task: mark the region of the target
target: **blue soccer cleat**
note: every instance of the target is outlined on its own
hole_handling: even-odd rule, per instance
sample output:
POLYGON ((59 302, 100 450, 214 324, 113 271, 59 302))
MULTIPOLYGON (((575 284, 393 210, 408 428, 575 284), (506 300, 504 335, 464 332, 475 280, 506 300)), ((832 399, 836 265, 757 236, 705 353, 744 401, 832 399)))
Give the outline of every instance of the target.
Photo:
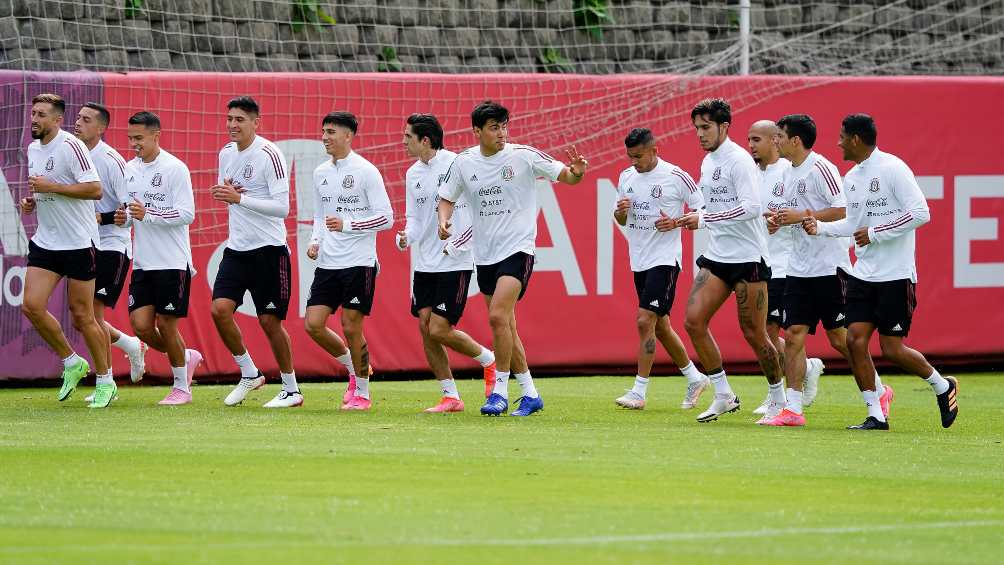
POLYGON ((497 393, 492 393, 486 400, 485 404, 481 407, 480 411, 482 415, 499 416, 506 413, 508 409, 508 399, 497 393))
POLYGON ((544 406, 543 400, 539 397, 533 398, 526 396, 524 396, 517 400, 519 407, 509 415, 514 416, 528 416, 536 412, 543 410, 544 406))

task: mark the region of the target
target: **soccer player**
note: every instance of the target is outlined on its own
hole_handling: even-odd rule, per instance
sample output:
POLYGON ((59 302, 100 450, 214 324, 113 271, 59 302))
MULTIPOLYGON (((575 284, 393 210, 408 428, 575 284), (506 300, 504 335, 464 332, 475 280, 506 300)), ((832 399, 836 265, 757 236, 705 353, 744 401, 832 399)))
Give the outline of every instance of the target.
POLYGON ((677 223, 689 229, 708 228, 710 237, 707 251, 697 259, 698 270, 687 305, 685 327, 715 390, 715 398, 709 408, 696 417, 699 422, 713 421, 723 414, 738 411, 741 402, 729 385, 722 363, 721 353, 708 327, 711 319, 731 294, 735 291, 739 322, 744 338, 753 350, 767 379, 771 396, 775 403, 783 403, 782 373, 778 353, 766 332, 767 298, 767 282, 772 274, 768 264, 767 231, 760 201, 758 172, 752 156, 728 137, 732 117, 730 105, 723 98, 701 100, 692 110, 691 116, 701 148, 708 153, 702 162, 700 184, 706 204, 705 211, 691 212, 680 218, 677 223))
POLYGON ((314 170, 315 208, 313 231, 307 256, 318 261, 307 304, 305 327, 310 337, 349 371, 350 382, 343 398, 342 410, 368 410, 371 406, 369 387, 370 373, 370 357, 363 331, 364 320, 372 309, 378 265, 376 249, 376 232, 392 228, 393 214, 382 176, 374 165, 352 150, 352 143, 358 129, 358 121, 353 114, 346 112, 331 112, 322 119, 322 141, 330 158, 314 170), (341 324, 348 347, 326 324, 327 318, 341 307, 341 324))
POLYGON ((845 177, 848 205, 846 219, 825 223, 810 214, 802 223, 807 234, 854 238, 856 259, 847 282, 847 345, 854 375, 868 411, 865 421, 848 429, 889 430, 888 407, 884 411, 880 396, 892 396, 891 387, 884 386, 880 395, 874 365, 868 347, 872 335, 877 329, 883 357, 893 362, 902 369, 927 380, 936 395, 943 428, 951 427, 958 414, 957 395, 958 383, 954 377, 944 377, 930 365, 921 353, 904 345, 903 340, 909 333, 916 304, 915 230, 930 220, 930 212, 924 196, 911 170, 900 158, 877 149, 877 129, 873 118, 865 114, 852 114, 843 119, 839 140, 844 159, 856 163, 845 177))
POLYGON ((649 128, 634 128, 625 138, 626 153, 632 165, 621 173, 617 186, 618 198, 614 214, 615 221, 625 228, 636 291, 639 299, 636 323, 639 335, 638 370, 633 388, 615 400, 617 405, 631 409, 643 409, 658 340, 688 380, 688 387, 680 408, 689 409, 694 407, 701 394, 710 384, 708 378, 697 369, 691 361, 680 338, 671 325, 669 315, 675 296, 676 284, 681 268, 682 253, 681 234, 674 219, 683 215, 685 205, 694 211, 704 208, 703 196, 690 176, 680 168, 659 158, 657 142, 649 128))
POLYGON ((574 185, 582 180, 589 163, 573 148, 567 152, 571 161, 568 166, 529 146, 507 143, 509 111, 500 104, 489 100, 476 105, 471 115, 473 131, 480 144, 462 152, 456 157, 439 189, 439 237, 444 240, 451 237, 451 222, 456 202, 465 195, 478 212, 472 220, 478 286, 487 300, 496 364, 494 388, 480 411, 484 415, 501 415, 508 411, 508 380, 513 371, 523 392, 513 416, 528 416, 542 409, 544 404, 535 387, 526 361, 525 350, 517 332, 515 306, 525 293, 533 269, 537 218, 537 200, 536 177, 542 177, 574 185))
POLYGON ((254 98, 243 96, 229 100, 226 123, 231 142, 220 150, 218 181, 211 189, 213 199, 228 204, 229 234, 213 289, 212 316, 219 335, 240 369, 242 378, 224 400, 226 406, 241 404, 249 392, 265 385, 265 376, 258 369, 244 343, 241 332, 234 319, 235 310, 242 304, 245 292, 250 292, 262 328, 279 367, 282 386, 277 395, 263 406, 270 408, 300 407, 304 402, 295 378, 290 338, 282 323, 286 316, 290 298, 291 270, 290 254, 286 244, 287 231, 284 220, 289 212, 289 180, 284 156, 272 142, 256 134, 260 121, 260 109, 254 98))
POLYGON ((482 364, 487 398, 494 384, 495 358, 492 352, 455 327, 462 315, 465 307, 474 263, 470 251, 473 236, 469 208, 466 199, 455 207, 454 218, 455 235, 444 244, 438 237, 437 194, 439 179, 445 176, 456 155, 443 147, 443 130, 437 118, 430 114, 413 114, 407 118, 404 136, 405 146, 409 156, 418 159, 406 172, 406 227, 396 236, 399 249, 413 248, 414 268, 411 313, 418 318, 426 359, 441 387, 442 397, 438 404, 425 410, 430 413, 459 412, 465 409, 450 369, 445 346, 482 364))
POLYGON ((60 128, 65 110, 64 100, 56 94, 39 94, 32 99, 31 134, 34 141, 28 147, 28 185, 33 195, 20 200, 22 213, 38 212, 38 227, 29 244, 22 312, 53 351, 63 359, 62 385, 56 399, 65 401, 90 369, 89 364, 70 347, 59 323, 47 310, 47 302, 61 279, 66 277, 68 305, 75 327, 83 336, 95 366, 97 382, 95 398, 89 406, 93 408, 106 408, 117 393, 108 358, 108 336, 95 319, 93 308, 96 245, 100 240, 92 201, 103 197, 100 179, 83 142, 60 128))
MULTIPOLYGON (((110 122, 110 114, 104 106, 94 102, 88 102, 79 110, 73 132, 86 146, 101 181, 102 189, 102 198, 94 204, 100 240, 96 256, 96 276, 93 306, 95 319, 109 335, 110 344, 123 351, 129 360, 131 381, 139 382, 145 373, 145 356, 148 346, 140 340, 113 327, 104 319, 105 308, 114 308, 125 285, 125 280, 131 263, 132 241, 130 228, 114 224, 115 210, 126 205, 129 200, 125 185, 125 161, 118 152, 101 139, 110 122)), ((90 395, 86 400, 93 401, 94 395, 90 395)))
POLYGON ((194 349, 187 349, 178 327, 178 320, 187 316, 191 280, 195 272, 192 260, 188 226, 194 221, 195 211, 190 171, 184 162, 160 147, 161 122, 157 115, 147 111, 141 111, 128 118, 127 139, 137 156, 126 164, 126 187, 131 200, 126 210, 116 210, 116 224, 134 226, 134 266, 129 288, 130 321, 138 337, 155 349, 166 354, 172 368, 173 388, 159 404, 164 405, 189 404, 192 400, 190 385, 195 372, 202 360, 202 355, 194 349))

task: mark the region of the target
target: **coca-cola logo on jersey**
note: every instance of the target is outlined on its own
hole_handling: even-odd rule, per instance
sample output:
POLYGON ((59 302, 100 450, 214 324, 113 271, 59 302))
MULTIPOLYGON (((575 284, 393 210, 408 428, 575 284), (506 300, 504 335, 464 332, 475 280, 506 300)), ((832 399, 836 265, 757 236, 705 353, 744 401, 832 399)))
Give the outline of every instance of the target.
POLYGON ((480 196, 501 195, 503 192, 500 186, 492 186, 490 187, 484 187, 478 190, 478 195, 480 196))
POLYGON ((781 182, 777 182, 774 186, 772 190, 772 194, 776 197, 782 197, 784 193, 784 184, 781 182))
POLYGON ((873 178, 870 182, 870 184, 869 191, 874 193, 879 191, 880 189, 880 182, 878 178, 873 178))
POLYGON ((151 180, 151 186, 156 187, 160 187, 162 184, 162 174, 158 172, 158 173, 154 174, 154 175, 151 180))
POLYGON ((661 185, 655 185, 651 187, 651 194, 652 198, 660 198, 662 195, 662 189, 661 185))
POLYGON ((352 189, 355 183, 353 175, 349 174, 344 177, 342 183, 342 187, 347 190, 352 189))
POLYGON ((48 171, 53 171, 54 169, 54 158, 50 156, 46 162, 45 166, 45 170, 48 171))
POLYGON ((347 196, 341 195, 337 197, 337 202, 343 204, 358 204, 360 201, 360 195, 351 195, 347 196))
POLYGON ((806 187, 806 183, 804 179, 800 179, 797 184, 797 194, 802 195, 806 194, 807 189, 806 187))
POLYGON ((143 196, 147 200, 151 200, 155 201, 164 202, 167 196, 163 193, 157 193, 146 191, 143 196))
POLYGON ((508 181, 512 180, 514 176, 514 172, 513 168, 509 165, 505 165, 502 169, 501 174, 503 180, 508 181))
POLYGON ((712 179, 716 181, 720 179, 721 175, 721 167, 716 167, 713 173, 712 178, 712 179))
POLYGON ((244 179, 251 179, 253 175, 253 165, 249 163, 244 167, 242 175, 244 179))

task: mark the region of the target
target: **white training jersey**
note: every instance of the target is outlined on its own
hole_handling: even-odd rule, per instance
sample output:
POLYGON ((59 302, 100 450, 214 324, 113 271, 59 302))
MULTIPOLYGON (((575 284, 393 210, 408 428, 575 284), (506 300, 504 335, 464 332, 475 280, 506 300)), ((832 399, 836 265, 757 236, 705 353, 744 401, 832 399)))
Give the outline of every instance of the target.
POLYGON ((693 212, 704 208, 703 196, 691 176, 675 165, 659 159, 652 171, 640 173, 632 166, 622 171, 617 185, 618 199, 627 198, 631 200, 624 231, 628 244, 632 271, 639 272, 661 265, 680 266, 682 258, 681 228, 661 233, 654 225, 660 217, 660 212, 671 218, 677 218, 683 215, 685 203, 693 212))
POLYGON ((409 244, 413 250, 413 267, 416 272, 444 272, 473 269, 471 211, 466 197, 456 203, 451 221, 452 236, 446 241, 440 240, 438 233, 438 190, 441 179, 445 179, 448 170, 457 154, 441 148, 427 164, 419 160, 409 168, 406 174, 406 220, 405 233, 409 244))
MULTIPOLYGON (((233 186, 244 189, 243 197, 264 200, 271 200, 278 196, 288 201, 289 187, 288 168, 283 154, 273 143, 260 136, 256 136, 250 145, 241 152, 233 141, 225 145, 219 154, 219 172, 218 181, 221 185, 226 179, 231 179, 233 186)), ((284 217, 270 216, 238 204, 228 205, 229 234, 226 247, 238 251, 247 251, 266 246, 284 246, 288 240, 284 217)))
POLYGON ((190 169, 179 159, 162 148, 156 158, 148 164, 137 156, 126 164, 126 184, 130 200, 135 199, 145 207, 145 214, 142 221, 133 220, 134 230, 134 269, 145 270, 189 269, 194 276, 196 271, 193 266, 188 226, 194 221, 195 209, 190 169))
POLYGON ((704 255, 707 259, 724 263, 758 262, 762 259, 770 263, 767 242, 766 222, 762 215, 759 170, 749 153, 730 139, 726 139, 716 150, 708 153, 702 162, 700 184, 707 209, 702 217, 702 223, 710 232, 709 243, 704 255))
MULTIPOLYGON (((96 168, 101 181, 102 189, 102 198, 94 203, 95 213, 108 213, 113 212, 130 201, 125 181, 125 161, 119 153, 105 142, 100 140, 89 153, 92 161, 96 168)), ((112 223, 98 226, 100 241, 98 248, 103 251, 113 251, 123 253, 131 257, 132 251, 131 228, 127 226, 118 226, 112 223)))
MULTIPOLYGON (((785 184, 785 174, 792 165, 787 159, 781 158, 774 163, 767 165, 766 169, 761 171, 761 201, 763 212, 772 211, 796 207, 797 201, 794 195, 794 188, 785 184)), ((781 226, 774 234, 767 234, 768 249, 773 278, 786 278, 789 259, 793 244, 794 231, 801 228, 796 225, 781 226)))
POLYGON ((311 243, 319 243, 318 267, 328 269, 339 269, 358 266, 375 266, 377 262, 376 241, 376 232, 393 227, 393 214, 382 176, 376 167, 352 150, 345 158, 335 161, 328 159, 315 169, 313 176, 315 194, 314 221, 311 243), (329 217, 340 217, 344 222, 342 231, 329 231, 324 220, 329 217))
POLYGON ((867 226, 870 244, 855 248, 856 260, 851 271, 853 276, 866 281, 881 282, 905 279, 917 282, 915 255, 915 230, 930 220, 930 212, 925 198, 910 168, 898 157, 875 148, 869 158, 852 168, 845 177, 847 205, 847 218, 836 222, 818 222, 819 234, 837 237, 851 236, 858 228, 867 226))
MULTIPOLYGON (((786 185, 794 189, 794 195, 797 201, 796 209, 820 210, 832 207, 846 207, 846 200, 843 193, 841 177, 836 167, 822 156, 814 152, 810 152, 806 159, 797 167, 792 165, 786 174, 786 185)), ((799 277, 835 276, 837 268, 850 272, 849 244, 847 240, 832 238, 820 238, 808 235, 800 226, 795 225, 794 236, 794 243, 788 266, 788 275, 799 277)))
POLYGON ((439 189, 439 197, 457 203, 464 194, 473 207, 471 211, 474 242, 474 258, 477 265, 489 265, 497 263, 518 252, 534 255, 537 223, 537 201, 536 178, 542 177, 550 181, 556 181, 564 168, 563 163, 532 147, 517 144, 507 143, 502 150, 490 156, 484 156, 479 146, 472 147, 457 155, 439 189))
MULTIPOLYGON (((99 244, 99 234, 92 200, 75 198, 53 193, 32 193, 35 200, 38 224, 37 229, 31 240, 40 247, 47 250, 67 250, 88 248, 99 244)), ((56 183, 68 185, 101 181, 84 143, 64 130, 60 130, 49 144, 42 145, 41 140, 34 140, 28 147, 28 176, 43 176, 56 183)))

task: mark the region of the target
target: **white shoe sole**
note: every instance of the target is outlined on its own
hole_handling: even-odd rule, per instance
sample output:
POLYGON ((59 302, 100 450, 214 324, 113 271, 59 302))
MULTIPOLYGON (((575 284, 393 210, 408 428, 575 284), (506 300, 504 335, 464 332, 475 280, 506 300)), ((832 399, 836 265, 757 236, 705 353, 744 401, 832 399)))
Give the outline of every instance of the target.
POLYGON ((260 380, 260 383, 253 387, 249 388, 243 387, 240 385, 236 388, 225 398, 224 403, 227 406, 236 406, 242 403, 250 392, 257 390, 263 387, 265 384, 266 379, 263 377, 259 377, 254 380, 260 380), (245 391, 241 394, 239 398, 233 398, 231 397, 241 389, 245 391))
POLYGON ((696 419, 699 422, 704 423, 717 420, 721 415, 737 412, 740 408, 740 403, 738 395, 735 399, 735 405, 719 413, 714 413, 709 410, 699 415, 696 419))

